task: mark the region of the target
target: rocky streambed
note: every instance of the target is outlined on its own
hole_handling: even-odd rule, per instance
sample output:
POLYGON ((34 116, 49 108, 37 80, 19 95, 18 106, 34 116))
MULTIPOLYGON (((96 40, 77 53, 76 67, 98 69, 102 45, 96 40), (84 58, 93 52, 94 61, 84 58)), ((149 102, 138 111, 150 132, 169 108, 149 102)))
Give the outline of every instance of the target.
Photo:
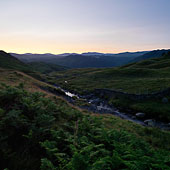
POLYGON ((66 95, 62 96, 68 101, 73 104, 76 104, 76 100, 83 100, 86 104, 83 106, 79 106, 80 108, 85 109, 92 112, 102 114, 112 114, 121 118, 124 119, 134 122, 143 126, 157 127, 158 128, 165 130, 170 130, 170 124, 159 121, 157 121, 151 118, 149 119, 144 119, 145 115, 145 113, 140 113, 132 114, 125 112, 121 111, 117 108, 111 105, 109 105, 107 101, 102 99, 94 94, 84 95, 80 96, 82 95, 75 94, 56 85, 54 85, 55 87, 59 89, 66 95))

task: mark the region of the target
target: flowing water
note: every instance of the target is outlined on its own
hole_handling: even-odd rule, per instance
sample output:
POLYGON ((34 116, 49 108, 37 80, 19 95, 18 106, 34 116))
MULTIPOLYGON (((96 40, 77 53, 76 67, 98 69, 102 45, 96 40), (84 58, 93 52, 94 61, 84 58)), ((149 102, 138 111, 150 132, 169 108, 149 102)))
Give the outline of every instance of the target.
MULTIPOLYGON (((104 101, 101 99, 92 95, 92 97, 82 96, 80 96, 71 92, 70 92, 67 90, 65 90, 60 87, 55 85, 55 87, 60 89, 63 93, 64 92, 67 97, 68 97, 69 101, 74 97, 78 97, 76 98, 81 99, 87 100, 85 101, 91 105, 87 106, 86 107, 87 110, 102 114, 106 114, 107 113, 112 114, 121 118, 124 119, 134 122, 143 126, 150 126, 142 120, 139 119, 134 116, 134 115, 127 113, 120 112, 120 111, 112 106, 111 106, 105 101, 104 101)), ((167 130, 170 130, 170 125, 162 122, 154 121, 153 120, 152 126, 155 127, 167 130)))

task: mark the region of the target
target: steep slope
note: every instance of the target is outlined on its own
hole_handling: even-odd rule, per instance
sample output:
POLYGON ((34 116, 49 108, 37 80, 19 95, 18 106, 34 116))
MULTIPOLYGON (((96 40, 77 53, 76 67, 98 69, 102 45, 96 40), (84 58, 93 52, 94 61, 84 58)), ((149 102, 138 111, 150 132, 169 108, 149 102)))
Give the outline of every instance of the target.
POLYGON ((31 92, 43 92, 47 94, 47 93, 40 88, 41 87, 46 87, 47 85, 47 84, 40 81, 22 72, 17 70, 0 68, 0 83, 12 86, 17 86, 15 85, 23 84, 25 88, 26 89, 31 92))
POLYGON ((47 63, 38 62, 32 63, 25 63, 21 61, 15 57, 10 54, 7 53, 3 51, 0 51, 0 67, 3 68, 16 70, 25 72, 33 75, 37 74, 37 77, 40 72, 41 73, 49 73, 49 72, 65 70, 69 68, 62 66, 60 66, 55 64, 47 63), (39 73, 37 73, 38 71, 39 73))
POLYGON ((149 52, 143 55, 138 57, 131 61, 130 60, 130 64, 132 62, 137 62, 148 59, 153 58, 158 58, 162 56, 168 52, 170 50, 155 50, 150 52, 149 52))
POLYGON ((162 57, 157 57, 145 60, 138 62, 132 63, 121 67, 124 68, 141 68, 156 69, 165 69, 170 67, 170 51, 166 52, 165 54, 163 53, 162 57))
POLYGON ((30 71, 30 69, 28 65, 24 63, 21 62, 21 61, 7 53, 3 51, 0 51, 0 67, 9 69, 13 69, 28 72, 26 71, 30 71))

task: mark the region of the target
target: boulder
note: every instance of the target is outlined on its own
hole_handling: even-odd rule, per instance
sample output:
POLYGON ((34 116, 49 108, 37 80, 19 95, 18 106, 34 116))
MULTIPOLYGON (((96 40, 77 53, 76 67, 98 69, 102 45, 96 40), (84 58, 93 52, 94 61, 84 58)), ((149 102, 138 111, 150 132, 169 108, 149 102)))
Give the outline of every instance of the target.
POLYGON ((149 126, 153 126, 152 127, 155 125, 155 121, 152 119, 147 119, 149 120, 146 120, 143 122, 149 126))
POLYGON ((100 101, 101 102, 99 98, 91 100, 90 100, 92 104, 100 105, 100 101))
POLYGON ((136 113, 136 117, 139 118, 144 118, 145 117, 145 113, 136 113))

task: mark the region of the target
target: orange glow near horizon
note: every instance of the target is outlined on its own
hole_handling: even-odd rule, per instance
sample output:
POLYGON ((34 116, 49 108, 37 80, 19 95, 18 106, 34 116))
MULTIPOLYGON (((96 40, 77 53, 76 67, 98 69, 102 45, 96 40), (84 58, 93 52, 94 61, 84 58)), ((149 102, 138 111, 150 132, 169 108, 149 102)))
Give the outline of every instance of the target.
POLYGON ((54 54, 71 53, 77 53, 79 54, 88 52, 92 52, 107 53, 113 53, 130 52, 145 51, 149 51, 159 49, 170 49, 168 48, 158 48, 152 49, 154 48, 146 49, 136 49, 138 50, 131 49, 127 50, 129 49, 124 50, 120 49, 114 50, 116 49, 112 50, 106 49, 97 48, 99 49, 95 48, 94 49, 92 48, 86 48, 79 50, 78 49, 72 50, 71 51, 70 46, 65 48, 60 49, 58 48, 57 50, 53 49, 42 49, 37 47, 36 49, 32 48, 28 48, 31 50, 27 50, 26 48, 14 48, 16 47, 10 48, 6 47, 6 48, 1 46, 1 49, 0 50, 2 50, 8 53, 12 53, 23 54, 27 53, 40 54, 49 53, 54 54))
POLYGON ((99 43, 95 44, 79 43, 80 44, 74 43, 68 43, 60 42, 62 43, 55 42, 51 42, 46 40, 42 41, 42 40, 37 41, 33 40, 28 40, 22 39, 24 40, 6 39, 2 39, 4 40, 0 41, 0 50, 3 50, 7 52, 11 52, 20 54, 29 53, 37 53, 41 54, 46 53, 58 54, 65 53, 77 53, 92 52, 111 53, 129 52, 144 51, 164 48, 165 49, 167 48, 168 50, 168 45, 166 48, 165 46, 161 47, 159 46, 156 48, 150 45, 145 46, 142 48, 135 47, 134 45, 130 45, 125 48, 122 48, 121 45, 115 45, 113 48, 113 45, 109 44, 104 45, 99 43))
POLYGON ((136 51, 133 47, 133 49, 127 49, 123 50, 120 48, 121 49, 112 50, 108 49, 94 48, 84 48, 80 49, 72 48, 76 50, 72 50, 69 45, 69 47, 55 49, 49 48, 51 49, 45 48, 47 49, 42 49, 38 47, 36 49, 34 48, 29 48, 31 50, 28 50, 28 48, 22 48, 23 47, 19 48, 15 47, 11 48, 7 47, 2 47, 2 45, 0 50, 2 50, 8 53, 13 53, 22 54, 29 53, 38 54, 42 54, 49 53, 54 54, 71 53, 77 53, 79 54, 88 52, 92 52, 107 53, 114 53, 131 52, 144 51, 148 51, 160 49, 170 49, 168 48, 157 48, 141 49, 136 49, 136 51))
POLYGON ((21 54, 26 53, 37 53, 41 54, 46 53, 58 54, 65 53, 78 53, 91 52, 112 53, 128 52, 145 51, 149 50, 148 51, 156 49, 168 49, 168 44, 159 44, 150 43, 144 44, 136 43, 132 42, 127 44, 126 42, 106 40, 102 40, 102 38, 97 38, 99 39, 98 41, 93 39, 92 38, 87 40, 85 36, 77 36, 72 35, 71 37, 58 36, 47 36, 49 35, 43 36, 42 35, 38 36, 33 34, 28 35, 26 34, 22 35, 18 34, 14 35, 15 34, 3 36, 4 35, 0 34, 1 39, 0 40, 0 49, 9 52, 17 53, 21 54))

